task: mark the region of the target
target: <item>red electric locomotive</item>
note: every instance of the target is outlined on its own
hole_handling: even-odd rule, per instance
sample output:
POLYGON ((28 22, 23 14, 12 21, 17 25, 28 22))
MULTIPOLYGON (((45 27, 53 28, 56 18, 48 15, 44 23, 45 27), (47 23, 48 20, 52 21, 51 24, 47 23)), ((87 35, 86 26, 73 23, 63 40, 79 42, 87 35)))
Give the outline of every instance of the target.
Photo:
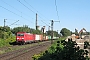
POLYGON ((24 44, 28 42, 33 42, 35 39, 35 35, 33 34, 28 33, 24 32, 18 32, 16 36, 16 42, 19 43, 23 43, 24 44))

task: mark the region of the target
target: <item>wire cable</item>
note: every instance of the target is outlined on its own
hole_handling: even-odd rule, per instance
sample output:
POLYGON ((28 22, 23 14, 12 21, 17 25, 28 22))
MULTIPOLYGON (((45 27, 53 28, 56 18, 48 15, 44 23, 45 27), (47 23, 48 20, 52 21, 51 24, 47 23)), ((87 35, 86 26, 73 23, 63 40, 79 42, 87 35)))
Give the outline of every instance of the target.
MULTIPOLYGON (((27 19, 15 13, 4 7, 0 5, 0 7, 16 15, 26 20, 27 20, 27 19)), ((32 24, 34 23, 32 22, 31 22, 32 24)))
MULTIPOLYGON (((17 9, 9 4, 2 0, 0 0, 9 6, 13 8, 19 12, 25 14, 23 15, 27 15, 29 17, 31 17, 26 14, 17 9)), ((32 19, 33 19, 33 18, 32 17, 32 19)))
POLYGON ((8 26, 10 26, 18 22, 20 20, 17 20, 17 21, 13 23, 10 25, 8 26))
POLYGON ((47 19, 46 17, 37 10, 32 6, 25 0, 24 0, 25 2, 26 3, 35 10, 36 10, 36 12, 40 14, 46 18, 47 19))
POLYGON ((16 15, 20 17, 21 17, 21 16, 15 13, 4 7, 0 5, 0 7, 16 15))
POLYGON ((36 12, 33 11, 28 7, 19 0, 16 0, 23 5, 25 7, 34 13, 36 12))
MULTIPOLYGON (((19 0, 16 0, 23 5, 25 7, 31 11, 35 14, 36 14, 36 13, 24 4, 19 0)), ((45 22, 41 20, 41 21, 47 25, 48 27, 49 25, 45 23, 45 22)), ((24 1, 27 3, 25 0, 24 1)), ((30 3, 29 5, 31 6, 30 3)), ((39 15, 38 16, 41 18, 39 15)), ((36 11, 37 11, 37 10, 36 9, 36 11)))
POLYGON ((58 10, 57 9, 56 0, 55 1, 56 10, 58 19, 59 20, 58 10))

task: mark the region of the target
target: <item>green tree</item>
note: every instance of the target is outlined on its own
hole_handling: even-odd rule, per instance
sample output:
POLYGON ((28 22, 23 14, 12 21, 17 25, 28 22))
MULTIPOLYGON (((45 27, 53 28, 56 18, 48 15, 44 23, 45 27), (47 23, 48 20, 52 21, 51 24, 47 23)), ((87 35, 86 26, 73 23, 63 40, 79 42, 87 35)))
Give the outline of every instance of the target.
POLYGON ((12 33, 15 34, 18 32, 26 32, 30 33, 30 28, 29 27, 25 25, 26 26, 20 27, 16 27, 12 29, 12 33))
POLYGON ((87 35, 90 35, 90 32, 87 32, 87 35))
POLYGON ((57 31, 52 31, 54 32, 54 36, 57 37, 59 37, 59 35, 57 31))
POLYGON ((60 33, 64 36, 70 36, 71 35, 71 31, 70 30, 66 28, 62 28, 62 29, 60 33))
MULTIPOLYGON (((88 58, 88 51, 87 50, 80 49, 80 47, 79 46, 77 46, 77 43, 75 41, 72 41, 72 39, 68 39, 68 41, 63 40, 61 42, 60 41, 57 41, 57 46, 55 48, 54 47, 51 47, 52 48, 52 53, 49 52, 49 50, 45 51, 45 53, 41 55, 41 57, 39 56, 40 58, 36 59, 36 60, 89 60, 89 58, 88 58), (61 44, 63 45, 63 48, 60 47, 61 44)), ((85 42, 85 47, 87 47, 89 44, 87 42, 85 42)), ((35 59, 34 60, 35 60, 35 59)))
MULTIPOLYGON (((60 36, 57 31, 53 31, 53 33, 55 37, 59 37, 60 36)), ((47 31, 47 35, 51 35, 52 33, 52 31, 47 31)))
POLYGON ((0 26, 0 37, 1 39, 5 39, 10 37, 12 33, 10 29, 10 27, 6 26, 4 27, 0 26))
POLYGON ((43 33, 39 30, 37 30, 27 27, 29 26, 25 25, 22 27, 16 27, 12 29, 12 33, 15 34, 18 32, 24 32, 36 34, 40 34, 43 33))
POLYGON ((5 26, 4 29, 5 32, 7 32, 11 31, 9 26, 5 26))
POLYGON ((29 33, 37 34, 41 34, 43 33, 39 30, 31 29, 31 32, 29 33))
POLYGON ((47 31, 47 35, 51 35, 52 31, 47 31))

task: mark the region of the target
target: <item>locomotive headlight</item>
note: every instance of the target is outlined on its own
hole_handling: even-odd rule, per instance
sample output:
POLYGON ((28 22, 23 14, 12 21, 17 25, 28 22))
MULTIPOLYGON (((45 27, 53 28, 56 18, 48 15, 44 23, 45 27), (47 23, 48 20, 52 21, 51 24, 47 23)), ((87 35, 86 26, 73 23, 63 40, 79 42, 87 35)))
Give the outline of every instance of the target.
POLYGON ((24 39, 23 37, 22 39, 24 39))
POLYGON ((19 39, 18 37, 17 39, 19 39))

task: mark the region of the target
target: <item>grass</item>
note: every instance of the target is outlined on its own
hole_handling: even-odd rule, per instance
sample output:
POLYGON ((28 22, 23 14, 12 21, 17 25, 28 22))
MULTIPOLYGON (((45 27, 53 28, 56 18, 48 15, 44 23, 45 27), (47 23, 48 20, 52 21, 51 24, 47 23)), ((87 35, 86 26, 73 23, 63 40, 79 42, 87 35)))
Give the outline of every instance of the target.
MULTIPOLYGON (((0 48, 3 50, 1 50, 0 50, 0 54, 6 53, 12 51, 18 50, 23 48, 27 48, 33 46, 44 43, 45 42, 38 42, 40 43, 31 44, 21 45, 13 46, 11 45, 7 46, 3 46, 6 47, 5 49, 3 49, 2 48, 4 47, 0 48)), ((26 52, 26 51, 25 50, 25 52, 26 52)))
MULTIPOLYGON (((0 54, 6 53, 12 51, 17 50, 28 47, 35 45, 41 44, 41 42, 39 42, 36 44, 30 44, 24 45, 13 47, 14 46, 9 44, 12 43, 16 41, 15 38, 15 36, 11 37, 13 38, 9 38, 5 40, 4 39, 0 39, 0 48, 7 47, 5 49, 1 50, 0 49, 0 54)), ((56 43, 55 42, 52 46, 54 46, 55 48, 56 43)), ((60 38, 59 40, 66 39, 64 38, 60 38)), ((58 40, 54 41, 56 42, 58 40)), ((44 43, 43 41, 42 43, 44 43)))
POLYGON ((2 54, 6 52, 4 50, 0 50, 0 54, 2 54))

